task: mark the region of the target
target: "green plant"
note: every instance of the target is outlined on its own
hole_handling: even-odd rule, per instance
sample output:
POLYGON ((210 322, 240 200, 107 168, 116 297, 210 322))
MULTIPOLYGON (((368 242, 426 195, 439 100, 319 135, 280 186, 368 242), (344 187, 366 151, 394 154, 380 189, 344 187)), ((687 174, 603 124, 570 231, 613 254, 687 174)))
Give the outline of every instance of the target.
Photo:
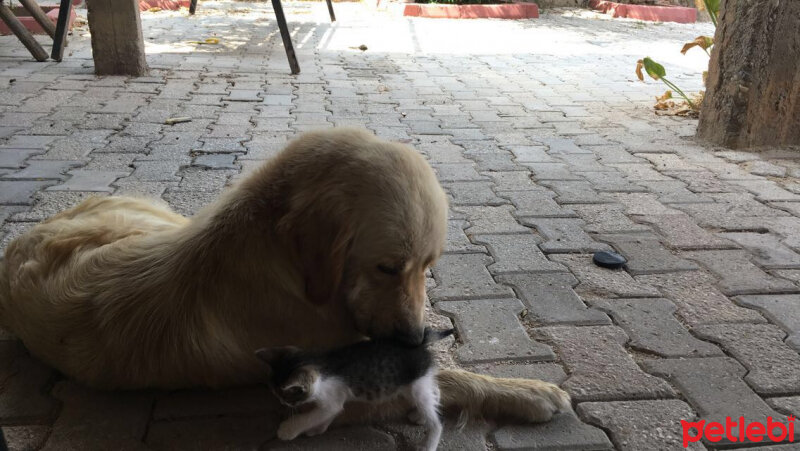
MULTIPOLYGON (((664 95, 657 98, 657 109, 664 109, 665 102, 672 98, 672 90, 676 91, 686 102, 690 106, 693 111, 699 109, 699 103, 694 102, 678 87, 673 83, 666 79, 666 71, 664 67, 650 58, 646 57, 637 61, 636 74, 640 81, 644 81, 643 69, 649 76, 655 80, 660 80, 668 86, 671 90, 666 91, 664 95)), ((715 28, 717 27, 720 6, 721 0, 695 0, 698 9, 707 11, 715 28)), ((714 38, 707 36, 699 36, 692 41, 685 44, 680 52, 685 55, 691 48, 699 47, 710 57, 710 52, 714 44, 714 38)), ((707 75, 707 70, 702 73, 704 85, 705 84, 707 75)), ((702 98, 702 91, 699 97, 702 98)))
POLYGON ((685 93, 673 83, 666 79, 666 72, 664 67, 660 64, 654 61, 650 57, 645 57, 644 59, 637 61, 636 74, 640 81, 644 81, 644 76, 642 72, 643 67, 648 75, 655 80, 660 80, 673 90, 679 93, 694 110, 695 105, 685 93))

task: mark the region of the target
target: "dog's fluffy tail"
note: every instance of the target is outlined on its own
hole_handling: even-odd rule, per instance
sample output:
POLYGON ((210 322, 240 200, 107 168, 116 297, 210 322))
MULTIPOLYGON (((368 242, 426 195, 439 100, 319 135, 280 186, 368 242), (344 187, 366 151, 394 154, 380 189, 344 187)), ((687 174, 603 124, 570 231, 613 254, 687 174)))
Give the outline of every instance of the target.
POLYGON ((497 378, 455 369, 443 369, 438 374, 438 381, 441 392, 441 403, 443 408, 448 411, 460 413, 461 426, 470 419, 508 420, 527 423, 549 421, 555 413, 572 409, 569 395, 554 384, 532 379, 515 379, 497 378))
POLYGON ((432 343, 436 342, 445 338, 453 334, 454 330, 453 328, 444 330, 435 330, 427 326, 424 331, 423 346, 432 343))
POLYGON ((6 315, 5 311, 7 302, 10 302, 10 292, 9 279, 6 273, 6 265, 4 260, 0 259, 0 327, 6 327, 6 315))

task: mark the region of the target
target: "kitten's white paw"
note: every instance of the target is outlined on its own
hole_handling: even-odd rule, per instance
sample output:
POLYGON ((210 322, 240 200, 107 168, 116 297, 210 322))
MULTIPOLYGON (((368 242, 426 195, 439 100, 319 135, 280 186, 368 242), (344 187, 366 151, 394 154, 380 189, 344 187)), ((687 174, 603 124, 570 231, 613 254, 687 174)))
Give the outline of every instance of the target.
POLYGON ((293 428, 291 423, 287 420, 282 422, 279 427, 277 432, 277 436, 280 440, 287 441, 295 439, 299 435, 299 431, 297 431, 293 428))
POLYGON ((305 434, 310 437, 311 437, 323 434, 327 430, 328 426, 328 425, 323 425, 318 427, 307 430, 305 434))
POLYGON ((419 425, 423 425, 425 422, 424 418, 421 414, 417 409, 413 409, 408 415, 408 419, 411 423, 419 425))

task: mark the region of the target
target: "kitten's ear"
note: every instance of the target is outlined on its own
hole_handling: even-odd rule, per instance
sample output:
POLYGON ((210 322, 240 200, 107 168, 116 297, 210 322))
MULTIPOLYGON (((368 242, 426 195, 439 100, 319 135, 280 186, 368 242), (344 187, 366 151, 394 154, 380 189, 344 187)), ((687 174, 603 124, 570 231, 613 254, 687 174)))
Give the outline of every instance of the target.
POLYGON ((255 354, 256 356, 266 363, 271 365, 275 361, 289 356, 294 355, 300 352, 299 348, 292 346, 285 346, 287 347, 267 348, 262 348, 256 351, 255 354))

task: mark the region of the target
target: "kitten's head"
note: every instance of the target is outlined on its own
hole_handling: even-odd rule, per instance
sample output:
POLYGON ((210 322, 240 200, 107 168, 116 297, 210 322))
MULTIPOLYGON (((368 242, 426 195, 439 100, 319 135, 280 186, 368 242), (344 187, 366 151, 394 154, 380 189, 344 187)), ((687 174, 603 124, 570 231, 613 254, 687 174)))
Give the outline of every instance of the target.
POLYGON ((314 365, 308 363, 299 349, 295 347, 282 347, 278 348, 263 348, 256 351, 256 355, 269 366, 268 378, 269 384, 272 390, 281 403, 289 407, 296 407, 313 400, 314 388, 319 378, 319 373, 314 365))

